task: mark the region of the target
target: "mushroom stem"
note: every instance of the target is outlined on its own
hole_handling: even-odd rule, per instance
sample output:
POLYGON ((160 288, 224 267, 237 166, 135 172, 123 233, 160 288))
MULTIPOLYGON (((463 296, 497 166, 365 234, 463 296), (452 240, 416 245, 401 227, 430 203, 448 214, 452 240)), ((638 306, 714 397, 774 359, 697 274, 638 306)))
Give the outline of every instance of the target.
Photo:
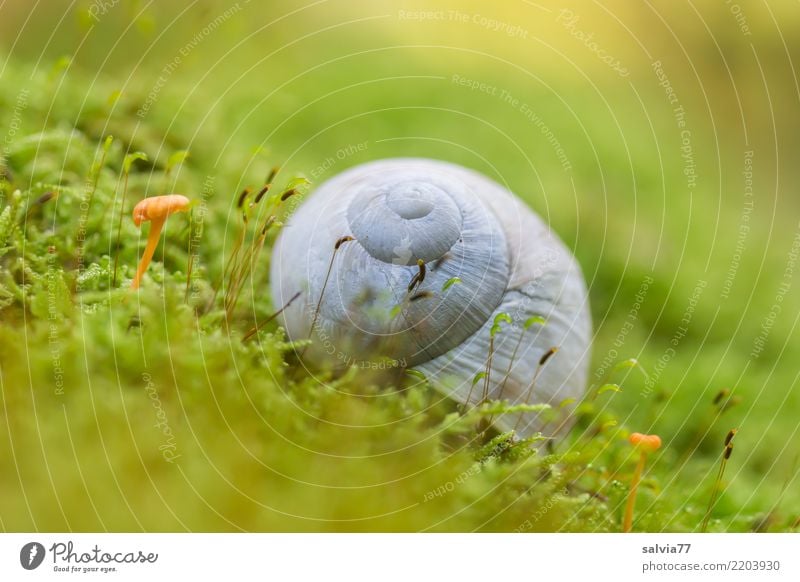
POLYGON ((143 275, 147 269, 151 261, 159 241, 161 230, 167 217, 159 217, 151 219, 151 225, 146 246, 138 266, 136 274, 131 285, 131 289, 138 289, 143 275))
POLYGON ((628 498, 623 523, 623 532, 627 533, 631 532, 633 517, 638 488, 645 465, 646 461, 647 453, 643 450, 640 455, 640 457, 631 482, 631 487, 628 498))
POLYGON ((631 481, 631 486, 626 507, 623 523, 623 532, 628 533, 632 530, 632 526, 633 516, 638 488, 645 465, 648 452, 654 452, 661 447, 661 438, 657 435, 650 435, 639 433, 632 433, 629 437, 629 442, 637 448, 640 452, 639 460, 631 481))

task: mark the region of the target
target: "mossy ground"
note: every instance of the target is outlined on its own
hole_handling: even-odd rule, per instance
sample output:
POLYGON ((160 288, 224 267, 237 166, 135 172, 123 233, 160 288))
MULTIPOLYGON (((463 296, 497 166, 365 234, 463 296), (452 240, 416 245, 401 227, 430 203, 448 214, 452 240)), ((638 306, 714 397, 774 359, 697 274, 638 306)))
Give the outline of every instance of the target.
MULTIPOLYGON (((217 12, 190 12, 191 22, 166 28, 167 15, 148 12, 141 22, 122 10, 94 26, 90 42, 109 48, 131 18, 153 50, 149 68, 122 70, 126 57, 76 54, 72 65, 51 55, 35 65, 36 53, 4 56, 0 81, 0 136, 3 155, 0 207, 0 524, 4 530, 594 531, 619 531, 636 454, 626 440, 630 431, 658 433, 665 446, 651 458, 639 495, 634 528, 641 531, 695 531, 704 517, 728 429, 740 428, 710 531, 786 531, 796 527, 800 506, 797 475, 797 295, 781 296, 781 316, 769 319, 792 250, 794 202, 761 197, 732 287, 728 275, 741 217, 740 155, 696 118, 693 128, 698 165, 715 163, 706 151, 721 152, 720 178, 701 176, 692 199, 665 196, 686 186, 672 112, 660 107, 661 87, 642 89, 651 116, 615 117, 613 111, 630 110, 633 96, 614 96, 610 115, 590 96, 571 99, 570 109, 590 138, 585 143, 559 99, 493 59, 432 48, 446 63, 431 62, 421 47, 392 51, 385 29, 365 29, 363 37, 323 31, 295 51, 291 47, 305 21, 278 28, 236 57, 236 68, 207 60, 244 35, 240 8, 184 59, 143 111, 167 65, 217 12), (244 186, 259 188, 276 163, 283 166, 275 181, 278 192, 300 174, 315 183, 353 164, 393 155, 428 155, 460 162, 499 177, 540 211, 575 250, 590 283, 597 332, 592 386, 569 435, 537 450, 479 439, 477 412, 461 418, 455 407, 415 376, 355 369, 342 376, 303 367, 273 321, 249 340, 246 333, 275 310, 268 293, 269 240, 231 313, 223 309, 224 292, 213 298, 240 228, 236 200, 244 186), (129 219, 132 206, 146 195, 182 191, 195 201, 191 214, 171 217, 140 292, 127 289, 147 236, 129 219), (484 80, 532 103, 565 143, 572 167, 567 177, 549 141, 524 126, 520 108, 449 82, 453 74, 484 80), (148 158, 132 162, 124 204, 124 156, 141 150, 148 158), (337 67, 312 68, 330 57, 331 42, 346 56, 337 67), (757 358, 750 355, 767 322, 769 331, 757 358), (270 43, 289 49, 264 64, 270 43), (398 70, 407 76, 376 79, 374 70, 398 70), (622 387, 597 394, 605 381, 622 387), (491 124, 469 118, 490 112, 491 124), (633 357, 640 365, 617 365, 633 357)), ((578 96, 583 86, 567 77, 561 92, 578 96)), ((761 174, 764 188, 779 177, 761 174)), ((702 103, 686 91, 686 106, 702 103)), ((755 103, 747 115, 763 120, 755 103)), ((790 167, 782 179, 797 178, 790 167)))

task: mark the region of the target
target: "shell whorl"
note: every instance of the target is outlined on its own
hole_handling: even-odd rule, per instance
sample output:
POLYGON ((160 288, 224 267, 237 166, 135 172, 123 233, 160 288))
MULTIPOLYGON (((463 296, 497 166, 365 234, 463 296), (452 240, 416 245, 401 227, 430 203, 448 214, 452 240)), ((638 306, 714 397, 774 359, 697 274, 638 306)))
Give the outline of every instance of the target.
MULTIPOLYGON (((295 258, 283 263, 293 268, 292 274, 275 276, 279 279, 307 292, 311 303, 322 297, 318 317, 319 331, 349 355, 375 352, 412 365, 432 359, 459 345, 485 323, 502 299, 510 274, 509 250, 502 226, 467 181, 456 178, 442 167, 413 160, 389 160, 352 169, 323 184, 292 219, 288 233, 297 251, 281 251, 295 258), (425 261, 426 277, 414 292, 427 292, 425 299, 410 301, 409 284, 419 269, 417 260, 425 261), (322 291, 334 241, 348 234, 356 239, 338 249, 324 297, 322 291), (445 282, 457 276, 461 282, 444 290, 445 282), (297 267, 302 267, 306 276, 294 280, 297 267)), ((303 323, 288 314, 291 336, 302 337, 301 327, 310 325, 307 310, 303 323)), ((286 241, 278 241, 279 248, 286 249, 286 241)))
POLYGON ((341 309, 348 323, 360 329, 370 347, 393 358, 414 364, 429 360, 457 346, 483 325, 502 298, 509 276, 508 250, 503 230, 492 212, 487 209, 467 184, 434 167, 398 163, 392 166, 384 165, 372 172, 365 172, 343 192, 349 200, 346 213, 349 229, 357 241, 346 248, 336 268, 339 285, 328 303, 331 315, 341 309), (426 263, 426 278, 414 291, 426 291, 431 295, 420 301, 410 301, 408 286, 419 268, 417 263, 420 259, 426 263), (457 276, 463 282, 443 291, 446 281, 457 276), (347 269, 347 265, 359 265, 357 270, 347 269), (363 301, 365 292, 369 300, 363 301))
MULTIPOLYGON (((449 163, 423 159, 389 159, 356 166, 323 183, 294 214, 274 245, 271 269, 273 302, 278 309, 299 291, 305 298, 288 306, 280 316, 291 340, 311 338, 313 342, 304 357, 348 364, 384 355, 423 371, 433 384, 461 403, 476 404, 480 392, 471 390, 475 374, 485 368, 493 321, 501 313, 508 313, 515 323, 492 340, 493 350, 490 397, 518 402, 532 394, 532 401, 557 403, 583 393, 587 374, 591 329, 586 290, 580 270, 567 249, 529 208, 502 186, 475 172, 449 163), (547 325, 523 333, 521 323, 534 314, 546 318, 547 325), (539 374, 535 368, 544 351, 556 346, 560 350, 539 374), (422 283, 409 292, 409 284, 420 271, 417 260, 424 261, 426 274, 422 283), (334 243, 346 235, 355 238, 334 252, 334 243), (535 372, 538 378, 535 391, 528 389, 535 372), (457 276, 460 284, 445 285, 457 276)), ((541 427, 533 414, 518 427, 512 417, 500 417, 496 423, 506 430, 514 427, 522 434, 531 434, 541 427)))
POLYGON ((464 220, 459 206, 442 186, 422 177, 412 180, 404 180, 398 183, 368 183, 354 196, 348 208, 348 219, 353 235, 371 256, 386 263, 405 265, 414 265, 420 260, 431 262, 444 256, 460 238, 464 220))

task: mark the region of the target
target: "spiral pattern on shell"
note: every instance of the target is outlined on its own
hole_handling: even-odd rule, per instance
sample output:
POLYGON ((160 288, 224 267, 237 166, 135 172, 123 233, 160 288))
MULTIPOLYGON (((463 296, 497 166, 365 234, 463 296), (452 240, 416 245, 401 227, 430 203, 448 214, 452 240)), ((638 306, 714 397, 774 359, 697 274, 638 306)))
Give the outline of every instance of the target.
MULTIPOLYGON (((350 363, 380 354, 423 371, 436 387, 462 403, 475 404, 482 395, 471 386, 475 374, 486 368, 489 342, 493 334, 489 397, 552 403, 580 395, 584 389, 589 349, 590 322, 583 278, 569 251, 527 207, 501 186, 476 172, 448 163, 423 159, 390 159, 357 166, 322 184, 292 217, 274 247, 271 270, 273 301, 279 308, 299 291, 305 296, 282 312, 283 325, 291 339, 313 339, 305 358, 350 363), (559 349, 555 361, 540 369, 534 392, 529 389, 540 357, 553 346, 559 349), (508 313, 512 321, 506 333, 492 334, 492 324, 499 313, 508 313), (534 314, 547 319, 547 324, 528 331, 521 324, 534 314), (353 239, 333 248, 345 236, 353 239)), ((542 427, 531 413, 520 423, 509 414, 498 421, 501 428, 515 427, 524 435, 542 427)))

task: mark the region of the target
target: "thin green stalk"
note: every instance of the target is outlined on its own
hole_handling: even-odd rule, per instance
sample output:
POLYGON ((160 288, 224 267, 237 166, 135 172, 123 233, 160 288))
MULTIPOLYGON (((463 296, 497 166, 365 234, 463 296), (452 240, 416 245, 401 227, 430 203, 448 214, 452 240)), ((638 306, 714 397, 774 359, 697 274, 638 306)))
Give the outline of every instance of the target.
POLYGON ((193 230, 194 222, 194 212, 192 208, 189 215, 189 230, 187 256, 188 254, 187 263, 187 267, 185 295, 184 302, 188 303, 193 265, 193 240, 194 228, 193 230))
POLYGON ((702 534, 706 532, 711 515, 722 489, 722 482, 727 462, 731 455, 733 450, 733 439, 737 431, 736 429, 732 429, 726 437, 722 456, 719 469, 714 483, 711 496, 707 510, 702 523, 701 530, 702 534))
MULTIPOLYGON (((336 241, 321 291, 314 313, 308 334, 307 339, 311 339, 319 314, 324 296, 329 280, 337 253, 343 244, 355 240, 353 236, 343 236, 336 241)), ((305 353, 307 346, 301 351, 301 356, 305 353)))
MULTIPOLYGON (((527 392, 522 402, 524 404, 530 402, 530 397, 532 396, 533 390, 540 374, 545 365, 558 350, 558 347, 552 347, 540 358, 527 392)), ((512 429, 516 431, 525 413, 523 411, 512 429)))
POLYGON ((123 161, 123 170, 124 182, 119 219, 118 224, 115 251, 114 269, 112 285, 116 287, 117 281, 118 268, 121 234, 122 224, 125 211, 125 200, 127 195, 129 174, 133 163, 137 160, 147 160, 146 154, 139 152, 126 155, 123 161))
POLYGON ((259 329, 274 319, 286 309, 302 294, 299 290, 295 295, 290 298, 288 302, 277 311, 269 316, 263 321, 257 324, 243 336, 242 341, 246 341, 258 333, 259 329))

